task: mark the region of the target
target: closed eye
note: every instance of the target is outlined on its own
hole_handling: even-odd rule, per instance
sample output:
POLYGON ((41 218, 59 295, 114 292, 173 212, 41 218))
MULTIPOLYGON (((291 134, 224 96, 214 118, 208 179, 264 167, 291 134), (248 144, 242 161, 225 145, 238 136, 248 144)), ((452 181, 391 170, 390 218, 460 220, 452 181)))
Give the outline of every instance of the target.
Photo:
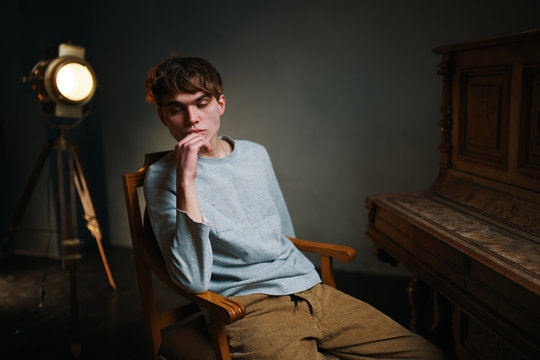
POLYGON ((204 108, 208 106, 209 102, 205 101, 205 102, 198 103, 197 106, 199 108, 204 108))
POLYGON ((168 112, 173 115, 176 114, 182 113, 184 110, 183 108, 179 107, 173 107, 175 108, 170 108, 169 107, 168 112))

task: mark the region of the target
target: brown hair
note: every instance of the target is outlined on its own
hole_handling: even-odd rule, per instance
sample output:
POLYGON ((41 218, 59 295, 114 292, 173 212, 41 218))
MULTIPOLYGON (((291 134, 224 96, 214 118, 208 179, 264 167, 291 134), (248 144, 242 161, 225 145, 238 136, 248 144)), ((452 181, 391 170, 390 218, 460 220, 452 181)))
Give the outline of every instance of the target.
POLYGON ((196 57, 184 57, 176 55, 172 55, 152 68, 146 80, 145 86, 147 90, 147 94, 146 101, 157 106, 161 106, 161 97, 166 94, 173 94, 179 92, 196 93, 194 92, 201 91, 218 99, 223 94, 222 82, 221 77, 217 71, 209 62, 204 59, 196 57))

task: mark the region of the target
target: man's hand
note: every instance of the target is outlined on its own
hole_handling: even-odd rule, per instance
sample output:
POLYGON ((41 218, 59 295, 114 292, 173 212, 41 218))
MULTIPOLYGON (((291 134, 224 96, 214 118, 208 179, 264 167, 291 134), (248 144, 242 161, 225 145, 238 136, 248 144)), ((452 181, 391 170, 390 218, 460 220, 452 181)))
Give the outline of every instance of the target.
POLYGON ((213 150, 210 144, 203 135, 196 133, 190 133, 177 143, 175 147, 177 178, 177 184, 185 186, 194 183, 197 173, 197 167, 198 155, 201 149, 204 149, 209 152, 213 150))
POLYGON ((200 222, 203 220, 200 210, 195 187, 195 180, 197 175, 198 155, 202 148, 210 153, 213 150, 209 142, 202 134, 196 133, 190 133, 177 143, 175 147, 177 181, 177 206, 179 210, 183 210, 191 216, 193 220, 200 222))

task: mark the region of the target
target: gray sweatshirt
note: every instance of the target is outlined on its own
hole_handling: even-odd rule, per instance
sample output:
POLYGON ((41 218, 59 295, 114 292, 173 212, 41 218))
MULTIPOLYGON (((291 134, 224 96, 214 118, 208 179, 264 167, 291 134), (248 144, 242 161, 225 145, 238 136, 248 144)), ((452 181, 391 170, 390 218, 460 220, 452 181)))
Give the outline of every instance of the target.
POLYGON ((176 283, 189 292, 200 293, 209 290, 225 296, 233 296, 260 293, 272 295, 285 295, 308 289, 321 281, 313 265, 284 235, 295 236, 292 223, 269 157, 263 146, 247 141, 226 139, 235 144, 231 154, 221 159, 199 157, 196 184, 198 200, 204 219, 202 223, 192 220, 188 214, 176 208, 176 179, 175 156, 172 152, 150 167, 145 181, 144 192, 152 226, 171 276, 176 283))

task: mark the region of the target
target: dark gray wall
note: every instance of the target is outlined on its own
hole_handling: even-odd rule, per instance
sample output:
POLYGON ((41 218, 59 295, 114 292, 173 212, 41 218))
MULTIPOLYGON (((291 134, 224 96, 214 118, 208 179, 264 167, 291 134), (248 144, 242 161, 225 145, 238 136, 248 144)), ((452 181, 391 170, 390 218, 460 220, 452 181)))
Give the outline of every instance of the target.
MULTIPOLYGON (((435 46, 526 30, 540 27, 540 2, 536 0, 506 1, 296 1, 110 1, 75 3, 66 1, 46 2, 29 1, 9 3, 2 19, 2 32, 8 52, 4 91, 2 111, 2 181, 5 185, 3 211, 8 214, 12 212, 41 145, 46 138, 47 126, 40 117, 31 92, 19 83, 20 76, 27 74, 46 48, 68 38, 87 48, 87 58, 94 66, 100 81, 91 116, 71 134, 79 143, 108 243, 129 247, 130 241, 120 177, 141 165, 143 153, 173 148, 173 143, 167 131, 160 123, 152 106, 145 104, 143 82, 149 67, 174 51, 184 54, 202 56, 214 63, 224 78, 227 109, 223 119, 222 133, 263 143, 270 152, 299 237, 313 240, 349 244, 358 250, 358 258, 345 269, 381 273, 394 271, 372 257, 370 241, 364 237, 367 217, 364 200, 370 194, 423 190, 431 184, 437 172, 439 134, 438 128, 441 79, 435 74, 439 58, 430 52, 435 46)), ((47 224, 43 212, 47 202, 42 200, 31 221, 47 224)))

